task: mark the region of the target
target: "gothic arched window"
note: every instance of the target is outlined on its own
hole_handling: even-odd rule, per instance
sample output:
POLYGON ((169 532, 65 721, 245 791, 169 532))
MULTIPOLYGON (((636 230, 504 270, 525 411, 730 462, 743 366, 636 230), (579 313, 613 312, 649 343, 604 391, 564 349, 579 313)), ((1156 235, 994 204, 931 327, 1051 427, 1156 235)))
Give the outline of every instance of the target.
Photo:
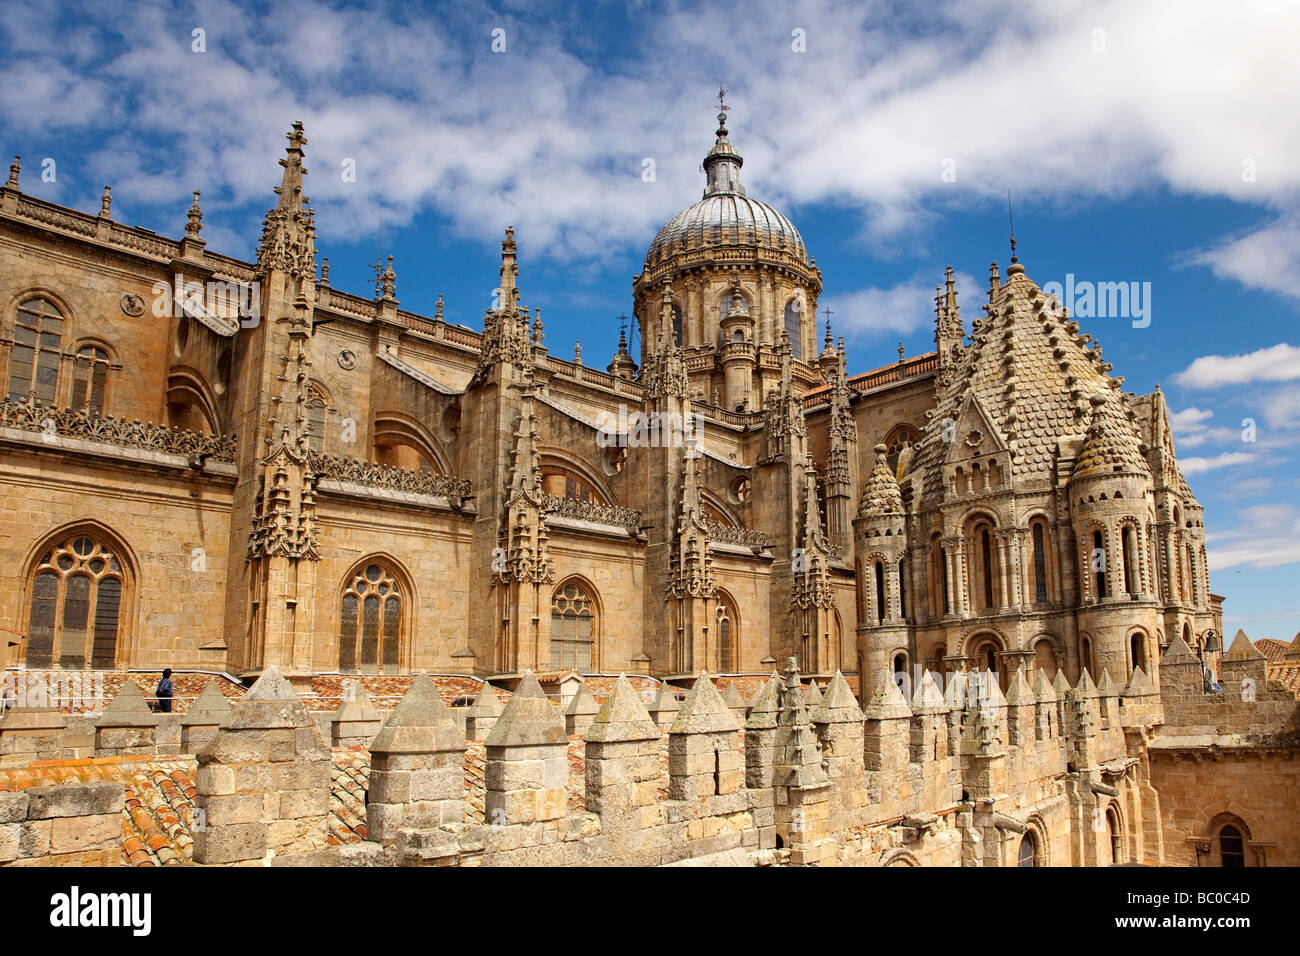
POLYGON ((796 359, 802 359, 801 307, 798 299, 793 299, 786 303, 784 311, 784 328, 789 340, 792 356, 796 359))
POLYGON ((17 401, 32 399, 44 405, 55 405, 61 343, 64 326, 64 316, 55 304, 46 297, 36 296, 23 301, 18 307, 15 319, 14 340, 10 356, 8 398, 17 401))
POLYGON ((79 348, 74 361, 71 408, 79 411, 84 410, 97 417, 102 414, 106 395, 106 387, 109 365, 109 355, 105 349, 90 344, 79 348))
POLYGON ((718 669, 721 674, 736 671, 737 643, 736 627, 737 621, 737 614, 730 600, 720 595, 716 613, 717 627, 718 669))
POLYGON ((1018 853, 1018 859, 1017 863, 1018 867, 1032 867, 1036 866, 1036 841, 1032 831, 1026 831, 1020 843, 1018 853))
POLYGON ((346 583, 341 602, 339 641, 339 671, 346 673, 396 673, 400 666, 404 595, 401 582, 381 563, 369 563, 346 583))
POLYGON ((37 564, 32 582, 30 612, 25 658, 26 666, 36 668, 52 666, 56 661, 61 667, 82 668, 88 664, 95 668, 109 669, 115 666, 120 613, 123 597, 123 568, 115 552, 88 535, 78 534, 46 551, 37 564))
POLYGON ((553 595, 550 643, 550 666, 555 669, 566 668, 588 673, 592 667, 595 626, 595 609, 593 600, 578 582, 570 582, 557 589, 553 595))

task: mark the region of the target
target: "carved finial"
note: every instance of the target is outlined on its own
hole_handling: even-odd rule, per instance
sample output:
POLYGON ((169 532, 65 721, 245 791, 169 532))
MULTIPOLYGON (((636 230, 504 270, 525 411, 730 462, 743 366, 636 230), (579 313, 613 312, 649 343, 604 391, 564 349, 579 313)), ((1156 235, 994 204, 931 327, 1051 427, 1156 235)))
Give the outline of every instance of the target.
POLYGON ((381 270, 381 266, 378 261, 373 267, 377 275, 376 286, 376 299, 391 299, 395 301, 395 273, 393 269, 394 257, 390 254, 387 258, 387 267, 381 270))
POLYGON ((319 284, 323 286, 328 286, 329 282, 329 273, 330 269, 328 257, 324 257, 323 259, 319 284))
POLYGON ((101 200, 101 209, 99 215, 102 218, 111 218, 111 204, 112 200, 111 193, 111 186, 105 185, 101 200))
POLYGON ((443 321, 443 311, 444 303, 442 294, 439 294, 437 298, 435 310, 435 320, 439 321, 443 321))
POLYGON ((19 189, 19 175, 21 168, 20 161, 21 157, 16 155, 10 166, 8 179, 6 183, 6 188, 19 189))
POLYGON ((201 229, 202 212, 199 203, 200 191, 196 190, 193 193, 193 199, 192 204, 187 213, 187 224, 185 229, 186 235, 196 238, 200 235, 201 229))
POLYGON ((582 365, 582 360, 581 356, 582 350, 580 340, 576 340, 575 343, 574 357, 573 362, 577 365, 582 365))
POLYGON ((531 336, 531 343, 534 348, 541 347, 544 339, 544 328, 541 316, 541 308, 537 307, 536 314, 532 325, 531 336))
POLYGON ((903 341, 898 343, 898 350, 899 362, 901 365, 904 361, 904 356, 905 354, 903 341))

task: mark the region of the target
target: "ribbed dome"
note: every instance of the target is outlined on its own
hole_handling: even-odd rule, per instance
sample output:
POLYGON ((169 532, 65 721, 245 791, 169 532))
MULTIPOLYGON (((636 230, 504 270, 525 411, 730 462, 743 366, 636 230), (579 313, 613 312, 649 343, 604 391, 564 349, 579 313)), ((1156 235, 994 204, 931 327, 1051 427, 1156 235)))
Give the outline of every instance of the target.
POLYGON ((687 248, 697 249, 713 246, 747 245, 794 256, 806 262, 807 256, 803 240, 790 220, 763 202, 747 197, 739 175, 744 160, 728 141, 724 113, 720 113, 716 142, 704 160, 707 182, 703 199, 675 215, 661 229, 649 248, 646 260, 648 264, 667 252, 687 248))
POLYGON ((671 246, 684 247, 689 236, 691 248, 745 244, 783 252, 806 260, 806 251, 802 238, 790 220, 763 202, 735 193, 728 192, 708 196, 678 213, 664 225, 650 246, 646 261, 657 257, 661 249, 665 251, 671 246))

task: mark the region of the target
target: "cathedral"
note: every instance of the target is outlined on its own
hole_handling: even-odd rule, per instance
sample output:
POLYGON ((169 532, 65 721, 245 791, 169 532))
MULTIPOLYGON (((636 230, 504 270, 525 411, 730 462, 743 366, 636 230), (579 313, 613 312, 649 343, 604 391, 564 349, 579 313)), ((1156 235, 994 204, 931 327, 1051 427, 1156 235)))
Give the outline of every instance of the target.
MULTIPOLYGON (((512 690, 523 703, 537 684, 627 675, 682 694, 707 715, 715 680, 746 733, 762 714, 781 714, 776 757, 811 789, 846 774, 857 782, 832 791, 821 837, 805 837, 805 861, 880 862, 946 863, 1300 861, 1294 830, 1268 798, 1221 797, 1190 767, 1215 745, 1241 776, 1296 780, 1294 694, 1269 681, 1262 657, 1245 636, 1225 647, 1220 597, 1210 592, 1203 511, 1178 467, 1164 395, 1127 393, 1094 339, 1012 258, 960 305, 951 267, 935 292, 934 351, 849 376, 845 345, 817 322, 824 277, 792 221, 747 192, 723 111, 704 163, 703 197, 672 217, 653 239, 631 290, 638 355, 624 336, 603 369, 551 353, 511 228, 501 243, 499 287, 478 331, 402 307, 391 256, 370 297, 332 288, 307 195, 306 132, 294 123, 253 263, 207 249, 197 191, 179 240, 114 221, 109 187, 95 216, 23 194, 17 157, 0 192, 0 370, 8 389, 0 408, 0 564, 12 583, 0 595, 0 663, 30 671, 191 672, 308 691, 321 674, 373 679, 439 675, 512 690), (979 701, 999 701, 1000 718, 946 719, 977 684, 979 701), (828 726, 856 711, 849 752, 828 726), (1246 680, 1268 707, 1242 712, 1246 680), (997 769, 995 754, 1017 747, 1023 763, 997 769), (760 692, 737 703, 747 675, 760 692)), ((763 848, 802 846, 779 797, 763 848)), ((744 786, 731 790, 717 741, 714 796, 763 788, 745 753, 744 786)), ((627 708, 618 686, 600 695, 627 708)))

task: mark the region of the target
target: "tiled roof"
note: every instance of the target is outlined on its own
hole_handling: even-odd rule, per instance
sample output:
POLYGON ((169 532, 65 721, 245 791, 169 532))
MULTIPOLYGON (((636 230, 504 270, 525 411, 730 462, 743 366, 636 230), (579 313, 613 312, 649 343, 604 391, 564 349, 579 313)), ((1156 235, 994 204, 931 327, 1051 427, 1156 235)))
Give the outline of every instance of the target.
MULTIPOLYGON (((312 677, 310 691, 299 695, 309 711, 333 712, 346 696, 346 683, 356 682, 370 695, 375 706, 382 710, 392 710, 410 688, 414 675, 371 675, 317 674, 312 677)), ((471 700, 478 694, 483 682, 480 678, 457 675, 430 675, 444 702, 450 706, 454 701, 471 700)))
POLYGON ((25 767, 0 772, 0 791, 14 791, 40 786, 120 780, 124 785, 123 841, 122 846, 123 865, 138 866, 174 865, 190 862, 192 857, 195 790, 193 780, 196 764, 192 757, 116 757, 37 761, 25 767))
MULTIPOLYGON (((1270 679, 1280 682, 1300 699, 1300 661, 1289 661, 1277 663, 1271 662, 1267 664, 1267 674, 1270 679)), ((1256 642, 1257 647, 1262 642, 1256 642)))
POLYGON ((1254 640, 1255 646, 1270 663, 1282 662, 1289 650, 1290 643, 1266 638, 1254 640))

